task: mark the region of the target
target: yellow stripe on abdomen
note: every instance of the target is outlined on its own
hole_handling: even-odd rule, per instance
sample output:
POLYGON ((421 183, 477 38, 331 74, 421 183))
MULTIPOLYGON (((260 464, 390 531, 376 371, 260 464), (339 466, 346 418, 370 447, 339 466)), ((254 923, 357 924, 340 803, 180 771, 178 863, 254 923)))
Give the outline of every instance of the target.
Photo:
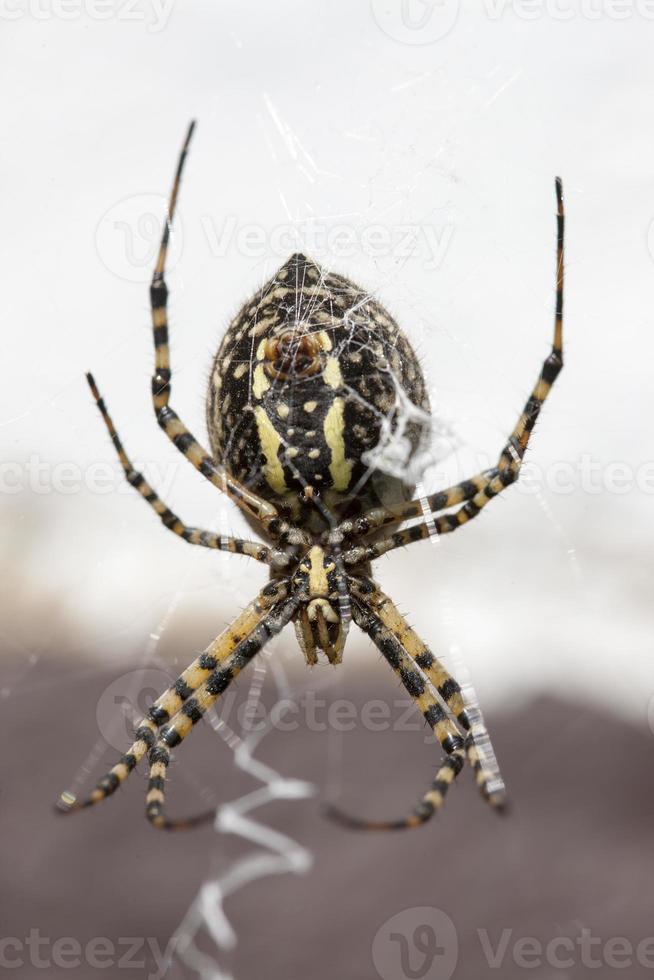
POLYGON ((266 463, 263 468, 263 473, 268 484, 274 492, 281 493, 287 489, 282 465, 278 457, 279 450, 281 445, 281 440, 276 430, 270 420, 263 406, 257 406, 254 411, 261 448, 266 459, 266 463))
POLYGON ((326 415, 324 425, 325 441, 331 453, 331 461, 329 467, 332 478, 333 489, 337 491, 345 491, 351 483, 353 462, 345 457, 345 435, 344 402, 342 398, 335 398, 326 415))

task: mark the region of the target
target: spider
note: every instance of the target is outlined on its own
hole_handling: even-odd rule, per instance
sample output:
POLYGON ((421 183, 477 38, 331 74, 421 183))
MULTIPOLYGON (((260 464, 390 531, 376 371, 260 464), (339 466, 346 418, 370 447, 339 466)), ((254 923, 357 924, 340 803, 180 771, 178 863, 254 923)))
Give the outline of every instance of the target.
MULTIPOLYGON (((480 720, 473 725, 458 683, 412 629, 372 576, 371 562, 394 549, 458 529, 475 518, 490 501, 517 480, 531 434, 543 404, 562 367, 563 255, 564 214, 561 179, 555 179, 558 229, 554 342, 528 401, 494 467, 421 499, 413 499, 401 480, 368 470, 362 457, 379 439, 381 419, 393 412, 395 385, 423 412, 430 412, 425 383, 415 354, 394 319, 379 303, 348 279, 325 271, 303 254, 294 254, 241 310, 230 325, 213 362, 207 401, 210 454, 197 440, 171 406, 171 374, 167 318, 166 256, 183 168, 195 124, 191 122, 180 155, 150 290, 155 356, 152 395, 157 423, 200 473, 233 501, 267 544, 239 539, 185 525, 132 465, 92 376, 86 376, 129 483, 141 494, 170 531, 192 544, 248 556, 270 568, 270 580, 257 596, 155 702, 136 729, 133 744, 83 801, 63 792, 58 805, 65 812, 91 806, 112 795, 147 754, 150 767, 145 814, 154 827, 177 830, 209 819, 213 812, 178 821, 166 816, 163 789, 172 752, 266 643, 292 621, 307 664, 316 664, 320 650, 331 664, 340 664, 350 619, 370 637, 418 707, 444 750, 434 780, 415 808, 403 819, 370 821, 331 808, 331 815, 351 828, 389 830, 420 826, 442 807, 447 791, 468 760, 482 795, 494 808, 503 808, 504 790, 479 748, 485 734, 480 720)), ((414 450, 420 434, 409 426, 408 435, 414 450)))

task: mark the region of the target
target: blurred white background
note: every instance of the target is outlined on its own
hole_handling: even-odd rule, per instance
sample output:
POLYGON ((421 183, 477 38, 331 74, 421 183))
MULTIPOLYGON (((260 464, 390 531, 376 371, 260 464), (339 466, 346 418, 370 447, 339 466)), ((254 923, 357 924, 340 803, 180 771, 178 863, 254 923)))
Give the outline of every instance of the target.
MULTIPOLYGON (((446 472, 427 474, 430 487, 493 460, 523 405, 551 341, 555 272, 555 173, 564 178, 567 211, 566 364, 530 444, 531 481, 511 490, 457 535, 391 555, 376 566, 382 582, 431 645, 459 670, 467 666, 483 705, 499 706, 550 689, 577 703, 591 698, 643 719, 652 693, 654 509, 654 465, 651 411, 654 265, 648 239, 654 211, 654 127, 650 119, 654 14, 643 0, 479 4, 414 0, 230 2, 83 0, 2 0, 2 292, 2 655, 17 665, 24 685, 39 658, 138 662, 145 642, 167 614, 180 628, 198 615, 218 631, 252 594, 266 572, 245 560, 194 549, 164 531, 137 494, 124 484, 83 377, 92 368, 129 452, 155 480, 170 505, 188 522, 243 533, 239 514, 178 455, 156 426, 148 393, 152 359, 147 284, 180 142, 191 117, 199 123, 185 175, 169 279, 175 408, 204 438, 204 397, 211 356, 231 315, 296 246, 380 295, 417 346, 437 409, 454 424, 463 445, 446 472)), ((351 636, 344 671, 374 660, 368 641, 351 636)))

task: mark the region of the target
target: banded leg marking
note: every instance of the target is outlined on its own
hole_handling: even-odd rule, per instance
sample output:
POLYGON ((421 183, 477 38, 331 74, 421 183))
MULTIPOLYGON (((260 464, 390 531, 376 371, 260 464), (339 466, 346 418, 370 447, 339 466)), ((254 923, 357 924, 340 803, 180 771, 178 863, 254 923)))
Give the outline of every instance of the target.
POLYGON ((143 718, 135 730, 135 740, 119 760, 102 778, 88 797, 82 800, 78 800, 71 794, 66 791, 62 793, 57 803, 57 810, 65 814, 92 806, 102 801, 113 794, 126 779, 145 755, 156 744, 157 726, 150 718, 143 718))
POLYGON ((221 635, 217 638, 184 670, 175 683, 154 702, 145 718, 140 721, 135 732, 135 741, 119 760, 102 778, 89 796, 80 802, 67 793, 63 793, 58 802, 58 809, 65 813, 85 808, 100 802, 115 792, 146 754, 156 745, 158 729, 169 721, 200 686, 220 665, 232 655, 245 636, 249 634, 268 613, 272 605, 286 598, 288 591, 286 582, 268 583, 260 594, 221 635))
POLYGON ((499 812, 505 812, 506 806, 506 789, 495 753, 481 710, 477 704, 473 702, 468 707, 469 728, 465 740, 466 757, 474 773, 477 787, 485 801, 499 812))
POLYGON ((426 823, 444 804, 447 792, 464 765, 464 752, 460 748, 443 758, 431 785, 411 814, 404 818, 384 821, 368 820, 351 815, 331 805, 326 810, 327 816, 348 829, 370 831, 389 831, 413 829, 426 823))
POLYGON ((380 507, 372 509, 360 517, 342 522, 330 538, 338 544, 344 535, 361 536, 395 523, 418 518, 425 518, 425 514, 432 514, 469 500, 487 485, 489 479, 495 471, 489 470, 474 476, 451 487, 435 493, 423 499, 418 498, 393 507, 384 508, 380 507))
POLYGON ((191 122, 179 158, 168 206, 168 213, 164 226, 157 260, 150 288, 150 295, 155 353, 155 370, 152 380, 152 397, 156 417, 160 426, 179 451, 188 458, 198 471, 234 501, 240 509, 261 523, 275 539, 285 532, 292 531, 286 523, 280 519, 276 508, 261 497, 253 493, 230 476, 224 467, 216 462, 192 434, 169 405, 172 375, 169 347, 167 310, 168 290, 165 278, 165 268, 169 241, 183 169, 195 124, 191 122))
MULTIPOLYGON (((557 208, 557 247, 556 296, 554 334, 551 352, 544 362, 539 377, 512 433, 501 452, 496 468, 477 475, 467 480, 429 496, 423 500, 418 499, 390 508, 375 508, 356 520, 343 522, 333 534, 334 540, 341 540, 345 534, 365 534, 393 523, 424 517, 425 510, 432 514, 463 503, 463 507, 441 519, 441 534, 453 530, 477 515, 490 500, 517 479, 530 437, 545 401, 563 366, 564 235, 565 219, 561 178, 555 180, 557 208)), ((426 533, 418 537, 406 539, 386 547, 385 551, 428 536, 426 533)))
POLYGON ((462 506, 451 513, 430 518, 428 523, 417 524, 409 528, 404 529, 370 545, 355 547, 344 554, 343 560, 346 564, 355 565, 374 560, 393 550, 430 537, 434 534, 439 536, 452 532, 478 515, 485 506, 508 486, 516 480, 518 471, 511 469, 501 472, 497 467, 486 480, 479 491, 462 506))
POLYGON ((288 563, 289 559, 283 552, 271 549, 259 543, 230 537, 186 525, 167 506, 147 482, 141 473, 134 468, 122 444, 104 400, 100 394, 92 374, 87 372, 87 380, 123 468, 127 481, 138 491, 157 514, 165 527, 189 543, 228 552, 249 556, 265 564, 274 564, 278 566, 288 563))
POLYGON ((157 741, 150 751, 150 773, 146 803, 146 816, 155 827, 169 830, 186 829, 211 819, 214 814, 214 809, 193 817, 180 820, 172 820, 165 816, 165 780, 170 758, 170 749, 179 745, 240 672, 274 635, 278 634, 291 619, 298 606, 297 599, 290 599, 278 609, 265 612, 258 623, 245 638, 240 641, 229 656, 204 682, 182 706, 160 733, 157 741))
POLYGON ((415 663, 393 632, 383 623, 376 610, 365 609, 355 600, 352 608, 354 621, 369 635, 389 664, 398 675, 405 688, 412 697, 447 754, 440 764, 432 784, 412 813, 400 820, 384 821, 371 821, 351 816, 334 807, 329 807, 328 814, 338 822, 352 829, 373 830, 397 830, 414 828, 423 824, 442 807, 449 787, 463 767, 465 758, 464 741, 416 667, 415 663))
POLYGON ((506 806, 506 792, 504 783, 499 770, 494 770, 488 765, 486 754, 484 750, 485 746, 490 746, 490 740, 484 725, 480 722, 474 721, 465 739, 465 750, 467 759, 474 772, 476 785, 484 799, 497 811, 504 811, 506 806))
POLYGON ((211 674, 232 655, 242 640, 252 632, 273 606, 288 597, 288 583, 284 581, 268 583, 256 599, 247 606, 243 611, 206 649, 180 676, 176 682, 157 700, 150 710, 149 717, 158 728, 167 724, 189 698, 211 674))
POLYGON ((485 800, 495 808, 501 809, 505 802, 504 784, 500 777, 487 766, 484 746, 490 747, 490 740, 478 709, 472 714, 466 709, 460 686, 438 659, 409 625, 390 598, 376 588, 373 595, 374 612, 428 679, 459 723, 467 733, 464 744, 466 756, 474 772, 476 784, 485 800))
POLYGON ((370 580, 362 580, 366 593, 362 594, 362 585, 352 581, 352 587, 360 603, 370 609, 379 622, 395 639, 399 645, 419 668, 437 692, 439 696, 464 730, 470 730, 470 723, 461 692, 460 686, 438 658, 427 646, 406 621, 390 598, 385 594, 370 580))
POLYGON ((556 178, 555 184, 557 204, 557 252, 556 297, 554 333, 551 353, 544 363, 539 377, 511 436, 500 457, 499 466, 500 470, 513 469, 517 475, 532 432, 543 405, 563 366, 563 304, 564 282, 564 234, 565 218, 563 201, 562 182, 560 178, 556 178))

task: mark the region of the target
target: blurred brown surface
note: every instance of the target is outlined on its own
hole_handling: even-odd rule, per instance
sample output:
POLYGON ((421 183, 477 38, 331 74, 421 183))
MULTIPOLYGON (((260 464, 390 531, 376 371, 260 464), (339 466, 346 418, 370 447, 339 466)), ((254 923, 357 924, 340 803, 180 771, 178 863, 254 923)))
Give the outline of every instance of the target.
MULTIPOLYGON (((322 819, 319 800, 273 803, 251 815, 289 835, 314 853, 314 866, 308 874, 270 877, 246 886, 226 904, 240 941, 233 953, 219 960, 239 980, 335 980, 369 980, 381 977, 474 980, 482 976, 560 978, 652 975, 636 945, 654 933, 653 865, 654 741, 645 723, 633 728, 597 709, 544 699, 515 713, 487 719, 512 799, 512 813, 503 819, 486 809, 464 771, 441 816, 419 831, 390 835, 363 835, 342 830, 322 819), (424 913, 407 911, 385 939, 384 924, 398 913, 423 907, 436 908, 452 920, 454 940, 437 912, 435 934, 425 932, 424 913), (529 969, 519 960, 538 961, 525 937, 543 942, 571 937, 575 951, 558 946, 529 969), (505 942, 505 958, 493 969, 484 952, 484 936, 493 949, 505 942), (584 928, 597 938, 588 955, 577 942, 584 928), (436 934, 437 953, 419 951, 436 934), (630 957, 615 938, 624 937, 633 947, 630 957), (407 969, 396 967, 404 944, 407 969)), ((50 666, 31 670, 2 702, 5 743, 0 818, 3 847, 1 933, 23 943, 33 929, 51 941, 40 952, 47 959, 57 938, 72 937, 84 946, 93 937, 148 937, 164 947, 203 881, 254 848, 207 828, 170 836, 150 829, 143 816, 144 775, 138 773, 116 797, 93 810, 63 818, 53 813, 52 803, 71 780, 97 738, 96 703, 115 673, 50 666)), ((312 780, 320 787, 337 772, 343 789, 342 803, 359 814, 401 816, 425 788, 439 753, 417 730, 373 732, 359 725, 341 738, 306 729, 268 734, 258 755, 287 775, 312 780), (329 753, 342 749, 342 763, 328 767, 329 753)), ((203 808, 198 787, 213 790, 212 801, 228 801, 257 784, 234 768, 231 752, 206 724, 180 748, 171 771, 170 810, 176 814, 203 808)), ((39 967, 13 945, 5 954, 24 961, 7 976, 157 978, 157 966, 139 950, 134 965, 39 967)), ((365 697, 387 698, 395 689, 381 683, 365 697)), ((189 978, 195 974, 175 961, 168 976, 189 978)), ((115 756, 107 751, 93 776, 100 775, 115 756)), ((365 698, 361 689, 346 692, 359 707, 365 698)), ((199 942, 207 953, 213 949, 206 937, 199 942)), ((654 967, 654 941, 647 952, 654 967)))

